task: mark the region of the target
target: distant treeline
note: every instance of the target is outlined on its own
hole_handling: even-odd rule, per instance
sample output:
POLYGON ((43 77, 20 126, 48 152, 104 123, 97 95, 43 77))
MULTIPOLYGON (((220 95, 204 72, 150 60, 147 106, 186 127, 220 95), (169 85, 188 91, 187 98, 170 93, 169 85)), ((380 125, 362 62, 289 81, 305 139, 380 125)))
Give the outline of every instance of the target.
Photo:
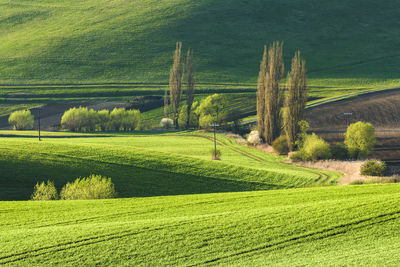
POLYGON ((83 107, 76 108, 74 107, 65 112, 61 119, 61 124, 63 128, 72 131, 85 131, 89 132, 110 130, 111 131, 128 131, 137 130, 141 125, 140 111, 135 109, 127 110, 124 108, 115 108, 111 112, 108 110, 103 110, 97 111, 83 107))

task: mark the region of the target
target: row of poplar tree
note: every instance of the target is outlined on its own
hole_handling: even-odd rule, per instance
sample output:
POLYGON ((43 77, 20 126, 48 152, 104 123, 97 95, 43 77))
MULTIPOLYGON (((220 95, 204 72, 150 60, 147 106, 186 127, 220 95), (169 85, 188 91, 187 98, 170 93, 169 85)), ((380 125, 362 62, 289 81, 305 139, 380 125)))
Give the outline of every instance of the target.
POLYGON ((295 148, 295 142, 300 129, 299 123, 303 118, 308 95, 306 84, 306 76, 305 61, 303 60, 299 51, 296 52, 292 60, 291 69, 287 76, 286 95, 280 86, 284 75, 283 44, 277 41, 268 47, 264 46, 264 51, 259 71, 257 90, 257 125, 260 138, 266 143, 271 144, 275 139, 281 135, 281 130, 284 129, 288 140, 288 146, 292 152, 295 148), (282 113, 282 107, 284 112, 282 113))
MULTIPOLYGON (((300 131, 299 121, 303 120, 305 108, 308 96, 305 72, 306 74, 305 62, 298 50, 292 60, 291 69, 287 76, 286 95, 280 86, 284 75, 283 44, 276 40, 268 49, 265 45, 259 73, 257 88, 257 125, 260 138, 266 143, 271 144, 275 139, 281 135, 282 128, 284 129, 288 140, 289 149, 293 151, 295 147, 295 143, 297 135, 300 131), (282 107, 284 111, 282 115, 282 107)), ((175 127, 178 128, 178 120, 180 103, 182 98, 182 88, 186 83, 186 109, 187 117, 186 125, 179 125, 180 128, 189 127, 189 121, 194 99, 195 87, 195 82, 193 64, 193 51, 188 49, 186 59, 186 66, 183 62, 182 51, 182 42, 177 42, 174 54, 172 67, 170 71, 169 90, 165 90, 164 99, 164 116, 167 118, 172 117, 175 127)))
POLYGON ((169 98, 168 95, 168 90, 165 90, 164 99, 164 115, 167 119, 172 115, 175 127, 178 128, 178 126, 182 128, 189 128, 190 122, 190 115, 192 111, 192 107, 194 99, 195 87, 195 82, 193 64, 193 52, 190 48, 187 52, 186 61, 186 67, 183 62, 182 53, 182 42, 176 42, 176 48, 174 54, 172 67, 170 71, 169 88, 169 98), (180 103, 182 98, 183 85, 186 81, 186 92, 185 91, 186 99, 186 117, 187 119, 185 123, 187 125, 178 125, 178 120, 180 103), (184 78, 186 72, 186 80, 184 78), (170 114, 171 110, 172 114, 170 114), (169 104, 171 107, 170 109, 169 104))

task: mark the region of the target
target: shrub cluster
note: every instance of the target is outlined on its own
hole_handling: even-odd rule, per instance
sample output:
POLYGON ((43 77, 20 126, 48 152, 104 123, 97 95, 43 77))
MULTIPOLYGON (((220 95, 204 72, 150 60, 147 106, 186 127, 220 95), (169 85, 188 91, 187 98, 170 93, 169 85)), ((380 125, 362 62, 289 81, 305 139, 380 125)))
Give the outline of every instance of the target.
POLYGON ((287 135, 281 135, 272 142, 272 146, 275 152, 279 153, 281 155, 287 155, 289 152, 288 140, 286 136, 287 135))
POLYGON ((372 176, 385 176, 387 169, 387 168, 385 163, 380 161, 371 160, 362 164, 360 168, 360 173, 361 175, 372 176))
MULTIPOLYGON (((374 128, 370 123, 358 122, 350 125, 346 131, 344 144, 338 143, 332 144, 331 146, 321 138, 314 134, 310 135, 306 134, 308 124, 304 124, 305 128, 300 133, 295 144, 299 147, 298 151, 290 155, 290 158, 294 161, 304 161, 326 159, 346 160, 350 158, 356 158, 358 159, 367 157, 372 151, 376 141, 374 128)), ((301 124, 299 128, 302 128, 301 124)))
POLYGON ((111 112, 107 110, 103 110, 97 111, 84 107, 74 108, 76 107, 70 109, 65 112, 61 119, 61 124, 63 128, 72 131, 86 131, 90 132, 97 131, 104 131, 108 130, 117 131, 128 131, 138 129, 140 126, 140 110, 127 110, 124 108, 115 108, 111 112))
POLYGON ((312 135, 308 135, 305 137, 303 145, 300 150, 295 153, 294 153, 289 157, 294 161, 314 161, 319 160, 328 159, 332 157, 332 154, 329 143, 326 142, 326 141, 319 137, 314 133, 312 135))
POLYGON ((347 149, 345 145, 341 143, 334 143, 336 144, 332 144, 331 147, 332 159, 339 160, 345 160, 349 159, 349 154, 347 149))
POLYGON ((16 130, 26 130, 31 129, 33 128, 34 120, 34 116, 32 115, 30 110, 20 110, 14 112, 10 114, 8 121, 11 126, 16 130))
POLYGON ((116 196, 115 188, 110 178, 103 177, 99 175, 91 175, 86 178, 78 178, 72 183, 67 183, 62 189, 60 193, 60 198, 66 200, 92 199, 103 199, 112 198, 116 196))
POLYGON ((77 178, 74 182, 66 184, 62 189, 59 196, 53 182, 49 181, 36 184, 34 191, 31 197, 32 200, 56 200, 58 199, 71 200, 98 199, 103 199, 112 198, 116 196, 115 188, 113 182, 112 184, 111 178, 103 177, 99 175, 90 175, 89 177, 83 178, 77 178))

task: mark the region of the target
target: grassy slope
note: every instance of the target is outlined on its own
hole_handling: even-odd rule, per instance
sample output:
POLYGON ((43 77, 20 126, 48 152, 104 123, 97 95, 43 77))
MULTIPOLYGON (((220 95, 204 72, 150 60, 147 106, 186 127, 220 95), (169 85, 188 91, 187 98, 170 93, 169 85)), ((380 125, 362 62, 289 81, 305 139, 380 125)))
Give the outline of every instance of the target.
POLYGON ((280 158, 247 148, 234 143, 230 139, 219 137, 223 157, 221 161, 210 161, 210 155, 212 141, 201 136, 182 136, 150 135, 131 135, 108 137, 63 138, 44 138, 41 143, 32 138, 0 138, 0 151, 2 155, 0 159, 0 200, 28 199, 35 182, 49 179, 54 181, 58 188, 77 177, 97 173, 111 177, 121 197, 167 195, 276 189, 309 186, 319 184, 331 184, 336 182, 340 175, 335 173, 303 168, 287 164, 280 163, 280 158))
POLYGON ((251 192, 108 200, 35 202, 3 202, 0 208, 0 219, 1 223, 0 242, 7 246, 0 246, 0 263, 14 263, 19 265, 48 264, 91 265, 97 264, 108 265, 196 265, 209 263, 231 265, 281 266, 316 265, 320 266, 375 265, 397 265, 399 260, 398 254, 400 211, 398 204, 400 200, 400 185, 386 185, 335 187, 270 191, 266 192, 251 192))
POLYGON ((332 87, 370 87, 382 83, 393 84, 393 79, 398 79, 400 71, 397 48, 400 42, 399 27, 399 3, 393 0, 382 2, 369 0, 338 3, 333 1, 285 0, 252 1, 234 0, 213 1, 209 0, 170 0, 98 1, 94 0, 78 1, 43 0, 37 1, 18 0, 0 3, 0 79, 4 82, 22 83, 39 82, 107 82, 112 81, 167 82, 172 50, 177 40, 183 41, 185 48, 191 47, 195 50, 198 80, 204 82, 255 82, 263 45, 274 40, 285 41, 285 59, 288 64, 295 50, 300 49, 307 60, 311 84, 319 86, 328 86, 327 91, 332 87))

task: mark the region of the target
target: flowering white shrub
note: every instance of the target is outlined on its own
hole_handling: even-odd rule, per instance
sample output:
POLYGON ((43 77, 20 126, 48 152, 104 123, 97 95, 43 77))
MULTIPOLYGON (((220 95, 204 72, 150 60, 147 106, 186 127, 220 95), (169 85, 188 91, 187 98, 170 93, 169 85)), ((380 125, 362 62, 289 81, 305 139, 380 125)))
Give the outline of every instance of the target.
POLYGON ((172 127, 173 125, 174 124, 172 119, 168 118, 162 118, 161 123, 160 121, 160 126, 166 129, 168 129, 172 127))
POLYGON ((262 141, 260 137, 259 138, 259 134, 258 131, 251 131, 248 137, 248 144, 256 146, 255 145, 261 144, 262 141))

